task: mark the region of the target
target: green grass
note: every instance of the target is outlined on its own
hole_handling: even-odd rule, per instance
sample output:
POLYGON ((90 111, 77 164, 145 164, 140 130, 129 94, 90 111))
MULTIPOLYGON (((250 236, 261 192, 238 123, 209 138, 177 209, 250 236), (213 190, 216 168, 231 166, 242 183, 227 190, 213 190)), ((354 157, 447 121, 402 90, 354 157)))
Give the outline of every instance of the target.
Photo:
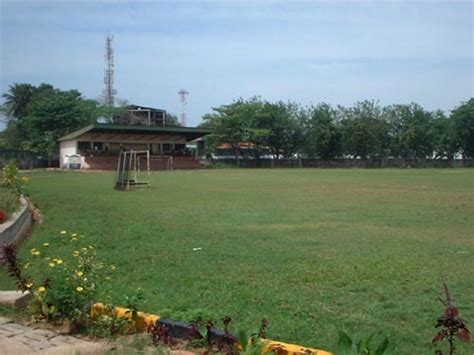
MULTIPOLYGON (((339 329, 359 337, 380 330, 396 341, 402 354, 434 353, 429 345, 435 330, 433 324, 443 309, 436 296, 442 295, 441 276, 445 276, 463 317, 474 324, 474 222, 474 169, 456 170, 330 170, 308 169, 266 170, 223 169, 219 170, 179 171, 153 174, 151 188, 127 192, 113 191, 113 173, 33 173, 29 193, 44 215, 44 221, 25 245, 26 250, 47 241, 53 244, 62 229, 85 234, 89 241, 98 244, 98 254, 119 269, 113 281, 113 302, 123 304, 125 295, 142 286, 148 299, 143 306, 147 311, 187 318, 199 312, 216 319, 229 314, 233 319, 233 329, 248 328, 257 329, 261 317, 270 319, 269 337, 330 350, 334 349, 339 329)), ((8 284, 2 274, 0 287, 8 284)))

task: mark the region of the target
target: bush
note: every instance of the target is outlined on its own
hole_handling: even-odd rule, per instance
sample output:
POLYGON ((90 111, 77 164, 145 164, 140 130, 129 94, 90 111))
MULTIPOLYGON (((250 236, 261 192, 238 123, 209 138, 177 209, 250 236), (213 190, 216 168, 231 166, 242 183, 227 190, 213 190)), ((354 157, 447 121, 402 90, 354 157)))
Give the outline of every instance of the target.
MULTIPOLYGON (((22 264, 16 256, 1 260, 7 266, 7 270, 13 270, 9 273, 16 281, 20 290, 31 290, 33 299, 29 306, 29 310, 35 320, 51 322, 69 321, 72 332, 81 332, 87 330, 91 322, 90 310, 94 301, 100 297, 105 297, 105 293, 99 295, 99 285, 107 282, 110 278, 110 274, 115 270, 114 266, 107 267, 97 258, 95 246, 85 243, 85 238, 74 233, 70 234, 65 231, 61 231, 58 236, 52 239, 50 243, 44 243, 39 247, 32 248, 26 263, 22 264)), ((12 254, 11 246, 4 246, 4 253, 6 248, 10 248, 9 256, 12 254)))
POLYGON ((1 184, 15 192, 18 195, 26 195, 26 188, 29 178, 27 177, 20 177, 18 168, 15 162, 11 161, 4 166, 2 170, 2 175, 1 184))
POLYGON ((17 194, 13 190, 5 188, 0 188, 0 224, 4 222, 8 219, 10 215, 18 209, 19 205, 19 198, 17 194), (3 214, 3 219, 1 218, 3 214))

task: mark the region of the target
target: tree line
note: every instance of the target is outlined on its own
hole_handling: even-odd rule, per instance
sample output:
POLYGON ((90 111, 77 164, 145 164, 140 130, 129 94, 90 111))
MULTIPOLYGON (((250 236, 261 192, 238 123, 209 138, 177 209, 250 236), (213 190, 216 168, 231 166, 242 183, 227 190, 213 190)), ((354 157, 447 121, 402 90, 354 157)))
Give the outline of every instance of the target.
POLYGON ((335 106, 325 103, 307 107, 291 102, 269 102, 257 97, 247 99, 238 99, 229 104, 213 108, 213 112, 204 115, 201 126, 212 128, 214 133, 206 138, 210 151, 224 143, 230 144, 237 160, 242 142, 253 144, 257 159, 262 149, 269 149, 275 158, 300 156, 328 160, 344 157, 368 159, 394 157, 414 159, 427 158, 452 159, 459 153, 465 159, 474 157, 474 98, 462 103, 448 114, 440 110, 430 111, 415 103, 384 106, 375 101, 360 101, 349 107, 335 106))
MULTIPOLYGON (((420 158, 430 157, 451 159, 459 153, 465 158, 474 158, 474 98, 462 103, 448 114, 441 111, 429 111, 417 104, 381 106, 377 101, 360 101, 350 107, 332 106, 326 103, 305 107, 293 102, 270 102, 257 97, 247 99, 238 99, 229 104, 214 108, 213 112, 203 116, 201 126, 212 128, 214 133, 206 138, 211 151, 224 142, 231 145, 237 158, 242 143, 252 143, 258 159, 260 150, 270 150, 275 157, 292 157, 296 155, 327 160, 343 157, 359 157, 364 159, 389 157, 420 158)), ((86 98, 77 90, 64 91, 47 84, 36 86, 24 83, 10 85, 9 91, 3 94, 5 112, 7 119, 6 129, 0 133, 0 147, 25 150, 52 155, 58 150, 58 139, 62 136, 96 121, 100 116, 108 122, 121 123, 125 114, 124 107, 114 108, 106 107, 96 100, 86 98)), ((167 114, 167 125, 178 125, 177 117, 167 114)))

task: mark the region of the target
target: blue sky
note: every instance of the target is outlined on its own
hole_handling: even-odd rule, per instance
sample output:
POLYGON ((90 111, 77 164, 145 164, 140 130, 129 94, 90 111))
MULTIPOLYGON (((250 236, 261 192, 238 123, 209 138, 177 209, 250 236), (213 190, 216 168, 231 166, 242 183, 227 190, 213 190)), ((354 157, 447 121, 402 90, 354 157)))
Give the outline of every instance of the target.
POLYGON ((259 95, 268 100, 292 100, 305 105, 324 101, 333 104, 350 105, 359 100, 370 99, 379 100, 381 104, 417 102, 427 108, 448 110, 473 96, 473 56, 473 6, 471 2, 422 2, 394 1, 390 2, 244 1, 163 1, 159 2, 91 1, 19 1, 1 0, 1 66, 0 89, 3 94, 13 82, 50 83, 62 89, 77 89, 89 98, 99 98, 103 89, 105 34, 114 34, 117 97, 131 103, 162 108, 177 114, 181 111, 177 93, 181 87, 191 92, 188 99, 188 125, 198 124, 202 115, 217 106, 241 97, 259 95))

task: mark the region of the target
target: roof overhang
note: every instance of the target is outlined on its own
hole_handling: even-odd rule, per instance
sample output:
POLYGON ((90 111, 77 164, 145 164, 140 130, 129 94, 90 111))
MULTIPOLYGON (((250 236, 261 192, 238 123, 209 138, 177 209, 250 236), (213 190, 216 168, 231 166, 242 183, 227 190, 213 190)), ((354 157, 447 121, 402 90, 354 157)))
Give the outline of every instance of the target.
POLYGON ((73 132, 60 138, 59 141, 63 141, 76 139, 86 133, 110 133, 137 134, 144 135, 148 134, 153 135, 167 135, 184 136, 188 142, 189 141, 199 138, 212 133, 212 130, 200 128, 188 127, 175 127, 153 126, 129 125, 123 125, 107 124, 95 123, 73 132))

